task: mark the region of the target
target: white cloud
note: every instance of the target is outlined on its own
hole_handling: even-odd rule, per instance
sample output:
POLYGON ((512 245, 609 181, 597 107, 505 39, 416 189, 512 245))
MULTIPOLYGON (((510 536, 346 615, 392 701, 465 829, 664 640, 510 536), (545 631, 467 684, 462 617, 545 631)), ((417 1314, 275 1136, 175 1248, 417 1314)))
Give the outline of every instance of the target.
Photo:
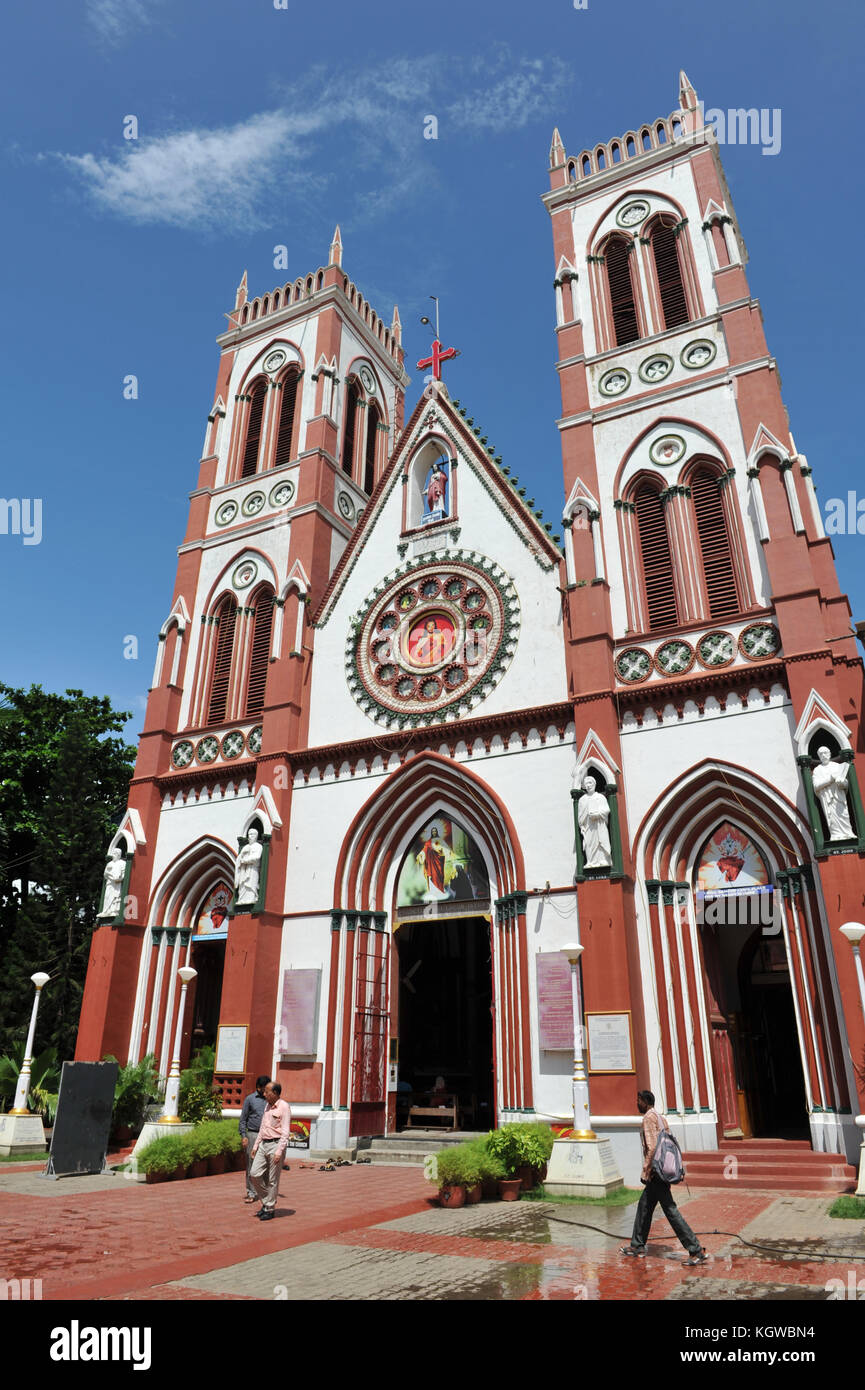
POLYGON ((149 25, 153 17, 151 11, 156 7, 162 4, 163 0, 86 0, 85 7, 86 18, 102 40, 112 45, 119 45, 135 30, 149 25))
MULTIPOLYGON (((348 74, 317 67, 295 82, 277 109, 255 115, 230 127, 173 132, 133 142, 119 154, 56 155, 100 208, 133 221, 192 228, 244 231, 300 215, 309 197, 339 178, 343 198, 365 222, 384 215, 397 199, 415 193, 432 178, 423 137, 423 117, 433 113, 440 118, 439 140, 475 139, 482 133, 508 133, 547 113, 551 115, 565 88, 566 67, 557 60, 515 58, 502 47, 483 59, 468 60, 437 55, 390 60, 379 72, 348 74)), ((114 0, 100 0, 105 19, 121 6, 114 0)))

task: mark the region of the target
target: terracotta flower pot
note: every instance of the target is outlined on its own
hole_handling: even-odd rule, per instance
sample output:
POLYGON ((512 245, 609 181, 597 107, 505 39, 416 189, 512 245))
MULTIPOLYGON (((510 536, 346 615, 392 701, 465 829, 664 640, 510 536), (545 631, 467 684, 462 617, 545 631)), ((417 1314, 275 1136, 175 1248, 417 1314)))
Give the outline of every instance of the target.
POLYGON ((151 1170, 146 1173, 145 1178, 147 1184, 161 1183, 169 1180, 170 1174, 164 1171, 155 1171, 151 1170))
POLYGON ((465 1205, 471 1205, 481 1202, 482 1192, 482 1182, 478 1183, 466 1189, 465 1205))
POLYGON ((529 1191, 535 1186, 534 1171, 529 1165, 522 1165, 517 1168, 515 1176, 521 1181, 522 1191, 529 1191))
POLYGON ((207 1171, 208 1175, 219 1175, 224 1173, 226 1168, 226 1154, 221 1154, 209 1156, 207 1160, 207 1171))
POLYGON ((532 1170, 533 1171, 534 1181, 535 1185, 540 1185, 545 1181, 548 1170, 548 1166, 545 1162, 541 1167, 537 1167, 532 1170))
POLYGON ((493 1200, 498 1199, 499 1193, 498 1184, 498 1180, 494 1178, 487 1178, 482 1181, 482 1196, 484 1200, 493 1200))
POLYGON ((200 1178, 207 1175, 208 1165, 207 1159, 199 1159, 192 1162, 187 1175, 191 1178, 200 1178))
POLYGON ((168 1176, 170 1180, 184 1180, 187 1175, 187 1165, 181 1162, 168 1176))
POLYGON ((522 1187, 521 1180, 517 1177, 499 1180, 498 1187, 501 1200, 506 1201, 515 1201, 519 1200, 522 1187))
POLYGON ((234 1171, 246 1171, 247 1159, 246 1151, 241 1149, 229 1156, 232 1161, 234 1171))
POLYGON ((442 1207, 449 1208, 459 1208, 464 1206, 466 1201, 466 1188, 460 1185, 441 1187, 439 1193, 439 1202, 442 1207))

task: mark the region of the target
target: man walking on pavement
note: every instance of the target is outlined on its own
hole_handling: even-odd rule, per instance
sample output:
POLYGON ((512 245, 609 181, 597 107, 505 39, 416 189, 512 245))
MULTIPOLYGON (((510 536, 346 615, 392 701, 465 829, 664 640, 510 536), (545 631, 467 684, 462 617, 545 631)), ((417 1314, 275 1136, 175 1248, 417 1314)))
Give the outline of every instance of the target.
POLYGON ((643 1163, 641 1178, 644 1188, 638 1204, 630 1245, 622 1248, 619 1253, 626 1256, 638 1257, 646 1255, 646 1245, 655 1208, 659 1203, 677 1237, 688 1253, 687 1265, 698 1265, 706 1261, 706 1252, 675 1203, 670 1186, 653 1170, 652 1163, 660 1135, 669 1128, 665 1118, 655 1110, 655 1097, 651 1091, 643 1090, 637 1095, 637 1108, 642 1117, 641 1132, 643 1163))
POLYGON ((250 1174, 254 1144, 259 1132, 262 1116, 266 1108, 267 1103, 264 1097, 264 1090, 271 1077, 262 1075, 257 1078, 255 1092, 245 1098, 239 1122, 239 1130, 242 1140, 242 1145, 246 1155, 246 1204, 252 1204, 257 1200, 250 1179, 250 1174))
POLYGON ((289 1143, 291 1115, 289 1104, 281 1099, 281 1085, 277 1082, 269 1082, 264 1089, 265 1108, 253 1149, 253 1160, 250 1172, 250 1179, 255 1195, 263 1203, 257 1217, 264 1221, 274 1218, 284 1154, 289 1143))

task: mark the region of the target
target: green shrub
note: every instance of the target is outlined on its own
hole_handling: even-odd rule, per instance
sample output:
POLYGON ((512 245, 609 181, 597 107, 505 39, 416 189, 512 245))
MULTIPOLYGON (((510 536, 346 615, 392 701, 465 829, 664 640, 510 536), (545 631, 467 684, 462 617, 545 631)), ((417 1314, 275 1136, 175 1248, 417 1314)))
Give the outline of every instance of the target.
POLYGON ((472 1187, 481 1180, 481 1161, 478 1152, 472 1148, 471 1143, 463 1143, 453 1146, 449 1146, 437 1154, 437 1180, 440 1188, 460 1185, 472 1187))
POLYGON ((186 1162, 189 1163, 239 1151, 242 1145, 236 1121, 231 1119, 216 1121, 206 1121, 198 1125, 182 1138, 186 1154, 186 1162))
MULTIPOLYGON (((154 1054, 149 1054, 136 1063, 130 1063, 120 1068, 117 1078, 112 1116, 112 1132, 126 1126, 137 1133, 142 1126, 146 1107, 159 1094, 160 1082, 154 1054)), ((116 1062, 116 1058, 107 1054, 103 1061, 116 1062)))
POLYGON ((221 1116, 222 1094, 219 1088, 193 1081, 185 1086, 181 1079, 179 1102, 180 1119, 186 1122, 190 1122, 197 1125, 202 1122, 219 1120, 221 1116))
POLYGON ((865 1198, 850 1194, 838 1196, 829 1209, 828 1216, 835 1218, 852 1218, 861 1219, 865 1218, 865 1198))
POLYGON ((142 1172, 171 1173, 181 1164, 187 1165, 189 1161, 184 1143, 185 1135, 173 1135, 159 1136, 148 1145, 137 1158, 137 1169, 142 1172))
POLYGON ((551 1155, 555 1138, 549 1126, 540 1122, 519 1122, 505 1125, 489 1134, 486 1141, 488 1151, 504 1165, 508 1176, 512 1176, 521 1167, 543 1168, 551 1155))
POLYGON ((521 1154, 517 1133, 518 1126, 513 1124, 504 1126, 497 1130, 490 1132, 486 1141, 488 1152, 500 1162, 505 1171, 505 1177, 512 1177, 524 1161, 521 1154))
POLYGON ((466 1148, 476 1155, 480 1176, 479 1180, 484 1181, 490 1180, 497 1181, 507 1176, 504 1164, 488 1147, 488 1136, 483 1136, 466 1142, 466 1148))

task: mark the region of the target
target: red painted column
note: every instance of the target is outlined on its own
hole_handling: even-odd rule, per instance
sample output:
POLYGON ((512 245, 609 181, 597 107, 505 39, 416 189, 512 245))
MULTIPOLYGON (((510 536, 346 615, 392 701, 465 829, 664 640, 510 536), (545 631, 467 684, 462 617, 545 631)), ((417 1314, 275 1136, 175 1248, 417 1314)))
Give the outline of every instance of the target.
POLYGON ((338 987, 338 975, 342 913, 335 910, 332 914, 330 969, 328 991, 326 1035, 326 1049, 323 1091, 323 1106, 329 1110, 334 1104, 334 1075, 336 1044, 336 1030, 338 987))
POLYGON ((522 1051, 522 1104, 524 1109, 533 1110, 532 1062, 529 978, 527 942, 526 914, 524 910, 519 913, 516 927, 519 958, 519 979, 520 983, 522 1051))
POLYGON ((666 974, 663 957, 659 905, 659 888, 652 885, 649 889, 649 904, 650 926, 658 1002, 662 1065, 663 1070, 666 1107, 674 1110, 677 1106, 677 1092, 672 1058, 671 1033, 667 1004, 668 992, 666 974))
POLYGON ((351 1035, 354 1011, 353 1002, 353 990, 356 940, 356 913, 346 913, 346 947, 343 974, 343 1011, 340 1056, 339 1109, 347 1109, 349 1101, 350 1066, 351 1054, 351 1035))

